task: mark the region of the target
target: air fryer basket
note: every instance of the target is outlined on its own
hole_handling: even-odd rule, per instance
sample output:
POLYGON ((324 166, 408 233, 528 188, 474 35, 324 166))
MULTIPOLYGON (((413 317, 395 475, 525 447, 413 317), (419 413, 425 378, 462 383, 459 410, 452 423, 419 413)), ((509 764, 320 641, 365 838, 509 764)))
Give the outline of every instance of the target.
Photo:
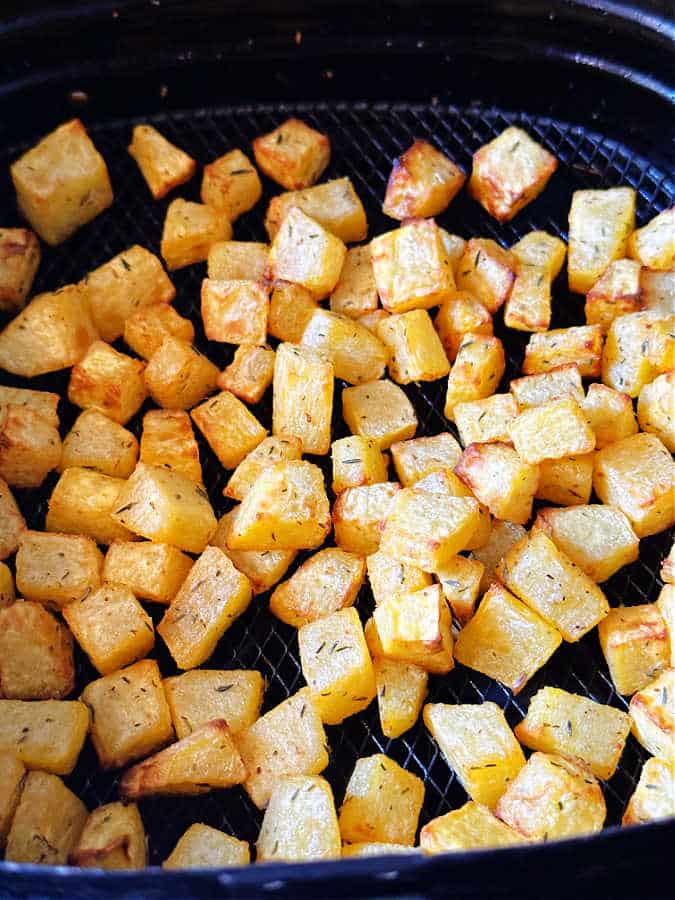
MULTIPOLYGON (((544 194, 507 225, 499 225, 463 193, 438 220, 445 228, 466 236, 483 234, 510 245, 530 229, 541 228, 564 236, 572 190, 628 185, 637 188, 639 224, 673 203, 675 188, 665 131, 671 112, 657 62, 663 37, 624 15, 611 26, 618 45, 627 35, 650 44, 654 72, 632 71, 602 57, 584 68, 581 52, 572 61, 561 44, 587 40, 593 18, 578 25, 587 4, 546 4, 560 15, 556 32, 533 4, 532 19, 518 20, 508 4, 492 4, 491 16, 459 4, 417 13, 413 38, 403 27, 411 15, 405 3, 378 23, 355 11, 322 8, 321 22, 300 9, 247 20, 249 12, 215 14, 210 4, 149 5, 134 3, 83 8, 81 34, 66 36, 71 14, 44 12, 35 23, 16 21, 0 37, 6 48, 0 103, 0 203, 4 224, 19 224, 7 174, 7 165, 39 135, 70 115, 81 114, 107 162, 115 190, 115 205, 59 248, 45 249, 35 292, 73 282, 123 248, 137 242, 157 252, 167 200, 154 203, 126 149, 133 123, 148 120, 203 164, 233 147, 249 148, 252 139, 291 114, 299 116, 332 138, 332 161, 325 177, 350 176, 367 209, 371 235, 393 227, 379 210, 392 161, 416 136, 430 140, 469 171, 472 152, 511 123, 519 124, 555 154, 562 164, 544 194)), ((670 825, 657 825, 551 846, 422 860, 411 858, 293 866, 254 867, 238 872, 108 875, 0 864, 0 896, 167 896, 287 896, 390 895, 441 896, 448 886, 460 897, 511 893, 558 896, 605 879, 619 897, 643 871, 658 875, 651 896, 668 887, 667 852, 670 825), (562 874, 545 888, 528 883, 533 872, 544 878, 558 870, 562 874)), ((462 804, 467 797, 421 722, 398 740, 383 738, 375 702, 366 711, 327 731, 332 756, 326 774, 339 802, 356 758, 383 751, 426 781, 426 796, 420 824, 462 804)), ((594 633, 575 645, 564 644, 517 698, 493 680, 459 666, 447 677, 430 679, 430 701, 500 704, 512 726, 525 714, 530 697, 543 685, 555 685, 625 709, 626 701, 615 694, 594 633)), ((207 667, 260 669, 268 681, 264 711, 302 687, 295 631, 272 618, 262 595, 222 639, 207 667)), ((194 798, 149 798, 141 802, 153 866, 160 864, 188 825, 199 820, 255 843, 261 816, 241 788, 194 798)), ((660 587, 658 568, 669 547, 668 534, 642 540, 640 559, 604 585, 611 605, 654 601, 660 587)), ((231 348, 205 340, 198 309, 203 265, 174 272, 177 311, 192 318, 197 328, 197 346, 222 368, 231 360, 231 348)), ((90 808, 117 798, 118 773, 101 773, 88 743, 68 783, 90 808)), ((617 825, 647 754, 631 736, 615 776, 605 786, 609 825, 617 825)), ((420 419, 419 436, 449 428, 443 416, 443 386, 436 382, 407 388, 420 419)), ((199 437, 206 486, 217 515, 231 506, 221 495, 228 474, 199 437)), ((555 286, 553 328, 583 322, 583 298, 568 294, 563 276, 555 286)), ((43 528, 46 504, 57 476, 52 475, 40 490, 16 492, 29 527, 43 528)), ((263 217, 267 199, 279 189, 267 181, 264 199, 234 226, 237 240, 265 240, 263 217)), ((527 336, 504 329, 495 323, 507 353, 507 369, 501 390, 519 373, 527 336)), ((68 372, 33 379, 29 386, 65 392, 68 372)), ((176 670, 161 640, 154 651, 165 676, 176 670)), ((96 675, 85 657, 78 652, 79 688, 96 675)), ((269 394, 254 411, 266 427, 272 426, 269 394)), ((64 400, 60 407, 64 434, 78 411, 64 400)), ((367 585, 356 603, 365 618, 373 607, 367 585)), ((198 200, 198 177, 176 193, 198 200)), ((335 437, 347 434, 336 402, 335 437)), ((129 426, 138 435, 144 408, 129 426)), ((2 383, 25 383, 2 373, 2 383)), ((163 610, 148 607, 157 622, 163 610)))

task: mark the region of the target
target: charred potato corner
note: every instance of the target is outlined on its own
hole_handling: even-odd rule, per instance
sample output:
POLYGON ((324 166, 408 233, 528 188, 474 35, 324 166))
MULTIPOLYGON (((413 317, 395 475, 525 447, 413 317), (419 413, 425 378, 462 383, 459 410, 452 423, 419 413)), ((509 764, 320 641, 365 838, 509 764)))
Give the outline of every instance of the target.
POLYGON ((389 226, 379 233, 369 226, 356 184, 333 168, 330 136, 293 117, 247 145, 224 146, 216 159, 196 159, 147 122, 133 127, 126 160, 164 224, 145 246, 126 247, 75 283, 32 286, 42 259, 116 201, 106 163, 82 121, 66 122, 14 161, 10 171, 21 221, 0 221, 0 790, 0 850, 8 861, 116 869, 142 868, 157 858, 143 818, 149 796, 188 796, 195 813, 162 861, 166 870, 503 847, 599 832, 608 821, 603 783, 612 779, 627 748, 645 762, 634 792, 619 815, 626 826, 675 815, 675 615, 673 550, 663 552, 662 580, 649 595, 618 595, 615 579, 675 522, 672 452, 675 448, 675 222, 673 209, 637 218, 632 187, 573 191, 569 198, 568 241, 536 229, 507 246, 508 223, 544 191, 562 163, 522 128, 511 126, 475 151, 470 168, 420 138, 395 159, 381 205, 389 226), (251 666, 223 667, 216 652, 247 641, 251 614, 267 617, 298 665, 293 694, 274 694, 264 658, 249 654, 251 666), (431 819, 423 812, 426 782, 396 742, 416 727, 467 797, 431 819), (548 660, 581 643, 597 654, 610 693, 583 695, 549 675, 548 660), (366 748, 340 781, 327 768, 347 720, 368 717, 390 743, 366 748), (258 844, 200 821, 214 790, 222 804, 248 804, 259 818, 258 844), (71 779, 83 749, 94 766, 113 772, 116 794, 89 810, 71 779), (480 204, 494 235, 449 233, 442 225, 446 210, 465 187, 465 202, 480 204), (450 702, 455 678, 496 686, 490 695, 504 702, 450 702), (556 313, 566 287, 581 301, 575 323, 558 328, 556 313), (246 240, 237 220, 263 202, 265 232, 246 240), (200 287, 186 316, 181 269, 200 265, 200 287), (49 497, 39 521, 32 510, 37 488, 49 497), (510 357, 520 352, 520 372, 505 380, 510 357), (444 412, 443 426, 434 426, 425 402, 444 412))

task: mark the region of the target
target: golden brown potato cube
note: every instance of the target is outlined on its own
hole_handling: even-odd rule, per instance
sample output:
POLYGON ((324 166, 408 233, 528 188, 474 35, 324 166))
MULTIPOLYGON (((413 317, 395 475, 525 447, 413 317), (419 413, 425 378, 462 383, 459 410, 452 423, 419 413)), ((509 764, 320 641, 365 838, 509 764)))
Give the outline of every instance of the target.
POLYGON ((616 442, 596 453, 594 465, 593 488, 602 502, 618 508, 628 517, 636 534, 640 538, 663 531, 672 525, 675 517, 673 490, 673 461, 668 451, 655 434, 637 434, 616 442))
POLYGON ((34 229, 48 244, 57 245, 66 240, 81 226, 89 222, 113 203, 113 193, 105 161, 96 149, 80 119, 73 119, 58 127, 20 157, 10 168, 19 208, 34 229))
POLYGON ((555 460, 546 460, 539 464, 539 481, 534 497, 564 506, 584 505, 589 503, 593 485, 593 469, 595 454, 594 452, 580 456, 571 457, 555 460))
POLYGON ((198 447, 189 415, 182 410, 150 410, 144 415, 140 446, 140 461, 150 466, 162 466, 182 474, 199 485, 203 480, 198 447))
MULTIPOLYGON (((434 471, 415 483, 414 487, 420 490, 452 498, 468 498, 475 501, 473 493, 448 467, 434 471)), ((486 507, 478 503, 478 522, 475 530, 467 541, 465 549, 471 550, 482 546, 487 542, 491 527, 491 517, 486 507)))
POLYGON ((521 835, 493 815, 488 808, 469 800, 463 807, 431 820, 420 831, 420 847, 426 855, 444 854, 448 852, 474 850, 480 848, 491 848, 511 846, 525 841, 521 835))
POLYGON ((594 383, 589 385, 586 397, 581 402, 582 409, 596 437, 596 449, 601 449, 617 441, 634 434, 639 431, 630 397, 602 384, 594 383))
POLYGON ((621 187, 604 190, 580 190, 574 192, 569 214, 568 280, 571 292, 586 294, 612 261, 625 257, 629 238, 634 228, 635 220, 635 192, 633 188, 621 187))
POLYGON ((544 231, 533 231, 528 233, 510 248, 510 253, 521 267, 529 266, 543 268, 551 282, 557 277, 561 270, 566 256, 567 248, 564 241, 544 231))
POLYGON ((270 597, 270 611, 282 621, 297 628, 316 621, 353 605, 365 578, 365 561, 362 557, 337 548, 324 548, 304 562, 289 579, 278 586, 270 597))
POLYGON ((454 417, 454 409, 457 403, 483 399, 495 393, 505 370, 505 355, 501 340, 489 335, 467 333, 463 339, 449 374, 444 411, 445 417, 452 421, 454 417))
POLYGON ((160 670, 155 660, 142 660, 128 667, 90 682, 85 688, 81 696, 91 714, 91 737, 102 768, 120 768, 130 761, 147 756, 173 739, 170 711, 163 690, 160 670))
POLYGON ((424 709, 424 723, 438 744, 447 762, 472 800, 493 810, 508 786, 525 764, 525 756, 500 707, 490 701, 475 705, 469 704, 452 705, 440 703, 427 704, 424 709))
POLYGON ((8 862, 65 866, 76 845, 88 816, 87 809, 78 797, 68 789, 56 775, 43 772, 30 772, 27 777, 7 839, 5 858, 8 862))
POLYGON ((147 865, 147 849, 145 829, 136 804, 126 804, 119 802, 112 802, 99 807, 89 814, 79 839, 70 856, 71 864, 84 868, 94 868, 113 870, 142 869, 147 865))
POLYGON ((197 823, 190 826, 180 838, 170 855, 162 864, 163 869, 216 868, 250 864, 250 849, 248 844, 207 825, 197 823))
POLYGON ((587 324, 599 324, 606 333, 614 319, 623 315, 639 311, 642 307, 640 284, 640 264, 629 259, 618 259, 609 265, 587 294, 585 305, 585 315, 587 324))
POLYGON ((117 351, 103 341, 98 341, 91 345, 83 359, 72 368, 68 388, 68 400, 81 408, 96 408, 118 423, 125 424, 138 410, 147 396, 147 392, 143 375, 145 364, 117 351))
POLYGON ((622 825, 631 825, 660 820, 675 816, 675 783, 672 762, 652 757, 644 762, 639 781, 628 803, 622 819, 622 825))
POLYGON ((107 583, 81 601, 70 604, 63 609, 63 615, 73 635, 100 674, 106 675, 132 663, 148 654, 154 646, 154 631, 152 620, 128 587, 107 583))
POLYGON ((670 641, 665 621, 656 603, 649 603, 635 606, 613 608, 598 629, 599 642, 608 665, 613 684, 619 694, 630 695, 645 688, 668 666, 670 659, 670 641))
POLYGON ((58 412, 59 395, 44 391, 13 387, 0 385, 0 406, 11 405, 19 407, 25 407, 39 415, 52 427, 58 429, 60 422, 58 412))
POLYGON ((445 597, 451 608, 454 615, 463 626, 473 615, 485 569, 483 563, 477 560, 458 555, 453 558, 445 565, 443 569, 436 573, 445 597))
POLYGON ((207 270, 208 278, 218 280, 247 280, 259 282, 263 280, 268 258, 269 249, 267 244, 256 242, 236 241, 232 240, 213 244, 209 252, 207 270))
POLYGON ((450 299, 455 289, 455 281, 440 230, 433 219, 413 219, 394 231, 379 235, 371 241, 371 258, 378 294, 383 307, 391 313, 401 313, 416 309, 428 309, 450 299))
POLYGON ((244 786, 251 799, 259 809, 265 808, 275 787, 283 777, 298 775, 317 775, 325 769, 329 761, 325 731, 320 717, 314 705, 309 688, 303 688, 259 718, 254 724, 237 735, 236 742, 248 774, 244 786))
POLYGON ((640 286, 643 308, 657 315, 665 316, 672 315, 673 305, 673 297, 675 293, 675 268, 668 271, 660 271, 642 267, 640 274, 640 286))
POLYGON ((467 242, 463 255, 458 264, 456 282, 458 290, 468 292, 481 302, 490 314, 494 314, 505 302, 510 294, 516 277, 514 265, 509 253, 492 240, 473 238, 467 242))
POLYGON ((298 284, 280 283, 274 286, 270 302, 268 329, 270 335, 280 340, 298 344, 302 337, 306 325, 314 311, 318 308, 318 303, 310 292, 298 284))
POLYGON ((418 422, 413 406, 401 388, 388 380, 384 379, 344 389, 342 395, 342 411, 343 417, 352 434, 374 439, 381 450, 387 450, 393 442, 411 439, 416 431, 418 422))
POLYGON ((568 363, 553 368, 540 374, 530 375, 515 379, 510 382, 510 390, 514 397, 520 411, 541 405, 549 401, 569 396, 576 400, 582 407, 584 400, 584 391, 580 372, 576 363, 568 363))
POLYGON ((245 575, 239 572, 224 552, 216 547, 208 546, 195 563, 158 626, 158 631, 180 669, 190 669, 198 666, 211 656, 218 642, 225 632, 248 607, 252 597, 251 585, 245 575))
POLYGON ((6 699, 31 700, 60 699, 67 696, 73 689, 75 683, 72 640, 68 631, 39 603, 19 601, 0 611, 0 695, 6 699))
POLYGON ((58 430, 39 414, 29 407, 10 404, 0 407, 0 476, 10 485, 21 488, 39 487, 50 471, 58 467, 61 459, 62 447, 58 430))
POLYGON ((262 185, 257 171, 247 156, 240 149, 233 149, 204 167, 200 196, 203 203, 223 213, 230 222, 234 222, 239 216, 248 211, 257 203, 262 194, 262 185))
POLYGON ((383 375, 388 359, 388 350, 380 339, 357 321, 318 307, 310 316, 302 336, 301 344, 314 349, 326 355, 333 363, 335 376, 352 384, 360 384, 378 379, 383 375))
POLYGON ((214 397, 210 398, 192 410, 191 417, 224 467, 233 470, 250 452, 256 448, 265 437, 267 432, 242 401, 229 391, 222 391, 214 397))
POLYGON ((253 142, 253 149, 257 165, 269 177, 288 190, 294 191, 311 186, 317 181, 329 163, 331 148, 329 137, 313 129, 303 121, 296 118, 290 118, 267 134, 257 137, 253 142))
POLYGON ((551 400, 541 405, 524 411, 516 418, 511 427, 511 437, 515 450, 526 463, 535 465, 547 459, 558 459, 592 452, 595 448, 595 436, 579 404, 572 398, 566 397, 555 400, 551 400))
POLYGON ((294 190, 271 198, 265 218, 265 227, 271 241, 280 228, 282 222, 292 207, 298 208, 332 234, 339 238, 345 243, 364 240, 367 235, 367 222, 364 208, 349 178, 345 177, 299 190, 294 190))
POLYGON ((308 216, 297 207, 292 207, 282 222, 272 242, 266 273, 269 279, 292 282, 305 288, 318 300, 327 296, 336 285, 345 259, 346 248, 343 242, 325 229, 316 221, 308 216))
POLYGON ((535 141, 521 128, 509 126, 496 138, 479 148, 473 155, 473 166, 468 188, 471 195, 496 219, 501 222, 508 221, 540 194, 557 168, 558 162, 556 158, 535 141))
POLYGON ((257 844, 256 859, 258 863, 281 861, 310 861, 336 859, 341 856, 341 840, 336 811, 331 787, 325 779, 315 776, 297 776, 282 779, 274 788, 262 822, 257 844))
POLYGON ((340 833, 344 842, 375 841, 413 846, 420 813, 424 797, 424 785, 421 779, 404 769, 384 754, 377 754, 358 759, 348 783, 344 799, 339 814, 340 833))
POLYGON ((414 566, 404 564, 380 551, 378 551, 366 557, 367 569, 370 586, 376 606, 380 604, 389 596, 399 592, 411 592, 420 590, 432 584, 433 579, 431 575, 414 566))
POLYGON ((428 674, 426 670, 417 665, 383 657, 377 657, 373 660, 376 682, 380 724, 384 737, 397 738, 414 726, 418 718, 427 694, 428 674))
POLYGON ((274 436, 264 438, 242 461, 236 468, 223 492, 224 496, 239 500, 243 500, 261 473, 279 462, 287 460, 300 460, 302 455, 300 439, 295 437, 281 438, 274 436))
POLYGON ((128 478, 133 471, 138 460, 139 448, 137 439, 131 432, 95 408, 90 408, 81 413, 63 441, 61 458, 58 468, 59 473, 71 467, 86 467, 116 478, 128 478))
POLYGON ((121 796, 126 799, 137 799, 151 795, 196 795, 206 793, 214 789, 223 789, 242 783, 247 774, 235 743, 225 720, 217 719, 200 726, 188 735, 132 767, 121 778, 119 788, 121 796))
POLYGON ((103 558, 93 539, 79 534, 55 534, 27 530, 22 533, 16 560, 16 576, 18 589, 25 599, 60 606, 84 599, 100 586, 103 558))
POLYGON ((532 504, 539 478, 538 468, 523 461, 518 454, 510 445, 500 443, 470 444, 464 451, 455 467, 455 473, 472 492, 480 503, 484 504, 496 518, 523 525, 529 520, 532 510, 532 504))
POLYGON ((115 541, 108 549, 104 560, 103 573, 103 580, 112 584, 125 586, 139 598, 167 605, 172 601, 193 565, 193 560, 174 547, 163 543, 115 541))
POLYGON ((89 536, 97 543, 107 545, 116 540, 129 540, 134 538, 129 529, 111 515, 117 507, 118 496, 127 483, 122 478, 114 478, 86 468, 74 467, 64 470, 52 492, 45 522, 46 531, 89 536))
POLYGON ((6 564, 0 562, 0 611, 3 609, 12 605, 16 599, 15 592, 14 582, 11 571, 6 564))
POLYGON ((606 808, 602 790, 589 768, 582 763, 553 754, 535 752, 511 783, 497 805, 496 815, 527 839, 542 840, 568 837, 600 831, 605 821, 606 808))
POLYGON ((617 767, 630 731, 630 717, 623 711, 578 695, 553 687, 544 687, 535 694, 530 703, 527 715, 515 728, 516 737, 524 745, 533 750, 580 760, 588 766, 596 777, 606 780, 612 777, 617 767))
POLYGON ((232 236, 232 225, 223 213, 208 206, 179 198, 172 201, 167 210, 163 228, 160 250, 167 267, 170 271, 207 260, 210 247, 218 241, 230 240, 232 236))
POLYGON ((409 487, 434 472, 452 469, 458 461, 461 455, 461 448, 453 436, 447 431, 434 436, 418 438, 397 442, 391 445, 392 457, 397 474, 401 482, 405 487, 409 487))
POLYGON ((238 508, 228 540, 228 547, 233 550, 283 550, 312 549, 323 543, 331 528, 330 510, 322 473, 316 465, 302 460, 286 460, 262 472, 238 508))
POLYGON ((407 384, 420 381, 434 381, 448 374, 450 366, 439 337, 426 310, 420 309, 401 314, 391 315, 378 325, 376 333, 388 351, 388 366, 390 377, 399 384, 407 384))
POLYGON ((245 343, 237 347, 232 362, 221 373, 218 379, 218 387, 222 390, 230 391, 234 395, 250 404, 254 404, 260 401, 273 380, 276 354, 270 347, 245 343))
POLYGON ((33 298, 23 310, 9 322, 0 334, 0 367, 15 375, 32 377, 70 367, 80 361, 98 336, 93 323, 86 298, 81 288, 75 285, 68 285, 55 292, 41 294, 33 298))
POLYGON ((550 372, 552 369, 575 362, 582 377, 599 377, 601 370, 604 335, 600 325, 588 325, 557 329, 537 334, 532 334, 525 349, 525 355, 522 370, 525 375, 550 372))
POLYGON ((334 441, 331 447, 333 479, 332 486, 333 492, 337 495, 347 488, 386 482, 388 478, 388 469, 387 460, 373 439, 354 435, 334 441))
POLYGON ((674 409, 675 385, 675 372, 671 371, 657 376, 653 382, 644 386, 639 395, 637 414, 639 423, 642 430, 657 435, 671 453, 675 453, 675 413, 674 409))
POLYGON ((654 380, 659 370, 653 355, 663 338, 662 332, 666 323, 649 313, 637 313, 622 316, 613 321, 608 331, 602 358, 602 380, 605 385, 636 398, 644 385, 654 380))
POLYGON ((193 175, 196 169, 195 160, 182 150, 170 142, 156 129, 152 125, 142 124, 134 127, 128 151, 137 164, 154 198, 161 199, 173 189, 187 182, 193 175))
POLYGON ((263 676, 258 671, 238 670, 194 670, 164 680, 163 684, 177 737, 184 738, 200 726, 215 719, 224 719, 233 735, 252 725, 259 718, 265 684, 263 676))
POLYGON ((223 281, 207 278, 202 282, 201 295, 201 312, 206 336, 209 340, 237 344, 245 343, 263 345, 266 340, 269 303, 268 291, 261 282, 241 280, 237 281, 223 281))
POLYGON ((639 541, 625 515, 619 510, 608 506, 595 504, 563 508, 546 508, 540 509, 532 529, 544 531, 560 550, 595 582, 604 582, 623 567, 637 560, 639 541))
POLYGON ((434 584, 421 590, 412 592, 399 592, 386 598, 376 607, 373 617, 374 624, 382 652, 377 655, 414 664, 434 674, 447 674, 454 666, 453 655, 452 622, 450 610, 438 585, 434 584))
POLYGON ((126 321, 134 314, 151 305, 171 303, 175 296, 175 288, 165 271, 158 257, 143 247, 134 245, 87 274, 80 284, 88 302, 94 324, 102 339, 109 343, 124 334, 126 321))
POLYGON ((508 443, 511 439, 511 429, 518 416, 518 407, 512 394, 495 394, 490 397, 472 402, 457 403, 454 408, 454 416, 460 439, 465 447, 473 443, 508 443))
POLYGON ((124 340, 133 351, 144 359, 149 360, 160 348, 166 336, 172 336, 190 344, 194 339, 194 328, 190 320, 179 315, 173 307, 166 303, 156 303, 142 308, 131 314, 124 324, 124 340))
MULTIPOLYGON (((113 521, 127 533, 132 532, 154 542, 164 542, 191 553, 202 553, 215 529, 217 522, 209 500, 203 488, 181 473, 160 467, 139 463, 131 477, 123 485, 112 510, 113 521)), ((114 539, 125 539, 117 535, 114 539)))
POLYGON ((400 484, 391 482, 385 482, 376 484, 345 488, 338 497, 333 507, 332 514, 336 544, 345 551, 365 555, 372 554, 378 550, 384 526, 393 508, 396 496, 400 489, 400 484))
POLYGON ((663 211, 650 220, 646 225, 633 231, 628 241, 627 252, 632 259, 637 260, 644 266, 656 270, 671 270, 675 268, 675 206, 663 211))
POLYGON ((0 310, 11 312, 20 309, 24 304, 30 290, 39 265, 41 256, 39 243, 34 233, 28 229, 12 228, 0 228, 0 310))
POLYGON ((15 754, 2 751, 0 755, 0 848, 4 847, 10 827, 16 811, 26 778, 25 766, 15 754))
POLYGON ((462 291, 456 291, 451 298, 442 304, 435 318, 434 324, 449 360, 454 362, 465 335, 469 333, 489 335, 493 335, 493 326, 492 317, 483 305, 470 293, 462 291))
POLYGON ((461 630, 455 643, 454 656, 456 661, 499 681, 517 694, 529 680, 548 660, 562 642, 561 634, 548 624, 536 613, 522 603, 500 585, 494 582, 484 596, 477 611, 471 619, 461 630))
POLYGON ((474 559, 482 564, 485 570, 482 576, 478 593, 484 593, 493 582, 497 580, 496 572, 498 564, 509 549, 526 535, 525 529, 520 525, 506 521, 494 520, 488 539, 484 545, 470 554, 470 558, 474 559))
POLYGON ((675 668, 665 668, 660 675, 645 688, 635 693, 630 701, 629 710, 632 720, 632 731, 635 737, 652 755, 672 761, 675 748, 675 717, 672 700, 675 690, 675 668))
POLYGON ((363 315, 377 310, 379 301, 371 259, 371 249, 369 244, 348 249, 338 282, 330 295, 330 308, 333 312, 357 319, 363 315))
POLYGON ((504 308, 504 322, 506 326, 516 330, 528 332, 544 332, 549 328, 551 317, 551 281, 546 269, 535 266, 526 266, 519 264, 516 273, 516 277, 504 308))
POLYGON ((0 699, 0 751, 15 753, 28 769, 38 769, 60 775, 70 774, 75 766, 89 728, 89 713, 84 703, 77 701, 49 700, 41 701, 28 701, 0 699))
POLYGON ((444 211, 461 189, 466 179, 462 170, 446 156, 429 143, 418 139, 399 157, 395 159, 388 183, 382 209, 384 213, 394 219, 427 218, 435 216, 444 211))

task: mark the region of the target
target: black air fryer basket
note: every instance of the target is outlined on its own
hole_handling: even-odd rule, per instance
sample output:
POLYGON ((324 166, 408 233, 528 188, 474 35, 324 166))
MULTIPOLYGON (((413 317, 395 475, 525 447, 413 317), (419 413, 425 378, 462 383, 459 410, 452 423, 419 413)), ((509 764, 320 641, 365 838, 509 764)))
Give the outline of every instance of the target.
MULTIPOLYGON (((157 252, 167 200, 154 203, 126 149, 134 122, 149 121, 203 164, 234 147, 250 148, 251 140, 293 114, 330 135, 334 154, 326 177, 350 176, 367 209, 371 235, 394 226, 379 210, 392 161, 416 136, 429 139, 469 171, 472 152, 511 123, 519 124, 560 158, 560 168, 543 194, 507 225, 498 225, 463 192, 438 221, 463 236, 483 235, 510 245, 530 229, 541 228, 564 236, 572 190, 630 184, 637 189, 639 225, 673 203, 673 27, 667 16, 669 3, 547 2, 334 3, 137 0, 65 6, 4 0, 0 13, 0 225, 19 225, 7 166, 36 139, 67 118, 81 116, 108 163, 115 192, 115 205, 59 248, 44 248, 35 292, 72 282, 134 242, 157 252)), ((598 836, 546 845, 427 858, 412 856, 182 873, 153 870, 120 874, 0 863, 0 897, 129 898, 293 897, 535 898, 672 896, 675 832, 670 822, 622 830, 618 825, 647 754, 631 736, 616 775, 604 786, 610 827, 598 836)), ((420 824, 461 805, 467 798, 421 722, 401 738, 391 741, 383 737, 375 705, 338 728, 327 728, 332 758, 326 773, 339 803, 356 758, 383 751, 424 779, 427 793, 420 824)), ((448 702, 496 701, 513 726, 525 714, 530 696, 547 683, 625 708, 613 689, 594 633, 576 645, 564 644, 517 698, 492 680, 459 666, 447 677, 431 679, 429 700, 448 702)), ((207 666, 260 669, 268 681, 264 711, 302 687, 295 631, 272 619, 263 595, 226 634, 207 666)), ((188 825, 199 820, 255 843, 261 817, 242 789, 191 798, 148 798, 139 805, 149 836, 151 865, 159 865, 188 825)), ((670 545, 668 534, 642 540, 640 560, 604 585, 611 604, 654 601, 660 588, 658 568, 670 545)), ((203 265, 173 272, 177 309, 196 323, 198 347, 222 368, 232 356, 226 346, 207 342, 201 330, 198 298, 203 265)), ((87 744, 68 783, 90 808, 117 798, 117 773, 101 773, 87 744)), ((443 389, 438 383, 409 386, 423 435, 444 431, 443 389)), ((583 298, 568 294, 563 278, 556 286, 552 328, 583 322, 583 298)), ((227 510, 221 491, 227 475, 205 443, 200 444, 205 481, 217 515, 227 510)), ((237 240, 264 240, 263 218, 267 199, 280 189, 267 181, 265 198, 234 226, 237 240)), ((16 492, 29 526, 41 528, 54 476, 39 490, 16 492)), ((495 325, 505 342, 507 367, 502 391, 519 372, 527 337, 495 325)), ((65 392, 67 372, 31 380, 29 386, 65 392)), ((165 676, 176 671, 160 640, 155 652, 165 676)), ((82 654, 78 656, 79 687, 96 675, 82 654)), ((267 428, 272 422, 268 397, 254 410, 267 428)), ((77 412, 65 401, 60 412, 65 434, 77 412)), ((197 199, 199 177, 174 194, 197 199)), ((356 603, 365 617, 373 606, 366 587, 356 603)), ((139 434, 143 409, 129 427, 139 434)), ((336 416, 335 437, 347 433, 336 416)), ((2 383, 23 383, 2 373, 2 383)))

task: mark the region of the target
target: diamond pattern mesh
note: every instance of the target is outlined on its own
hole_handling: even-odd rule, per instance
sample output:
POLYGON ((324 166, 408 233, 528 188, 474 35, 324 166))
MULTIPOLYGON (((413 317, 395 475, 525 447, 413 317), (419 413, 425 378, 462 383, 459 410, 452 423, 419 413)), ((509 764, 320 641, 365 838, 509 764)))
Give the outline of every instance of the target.
MULTIPOLYGON (((367 209, 371 235, 395 226, 381 213, 380 206, 393 158, 417 137, 429 139, 469 171, 472 151, 512 123, 520 124, 559 157, 561 165, 543 195, 508 224, 499 225, 463 192, 438 220, 446 229, 467 236, 490 236, 507 246, 535 227, 566 237, 566 216, 574 189, 628 184, 637 188, 639 224, 674 202, 675 186, 671 179, 626 146, 565 122, 473 106, 466 108, 431 104, 323 103, 207 109, 160 115, 148 119, 203 164, 234 147, 249 148, 251 140, 289 115, 297 115, 331 136, 333 159, 325 177, 350 176, 367 209)), ((153 203, 133 160, 126 153, 132 122, 124 120, 89 128, 108 164, 115 189, 115 205, 60 248, 46 249, 34 290, 48 290, 82 278, 86 272, 136 241, 158 253, 162 222, 169 199, 153 203)), ((420 823, 462 804, 467 798, 421 722, 400 739, 386 740, 380 729, 376 703, 340 727, 327 727, 332 759, 326 773, 339 803, 356 758, 382 751, 426 780, 426 799, 420 823)), ((625 700, 615 694, 594 633, 574 645, 565 644, 516 699, 498 683, 460 666, 446 677, 431 677, 429 700, 445 702, 478 702, 489 699, 503 707, 512 726, 525 714, 530 697, 543 685, 555 685, 625 709, 625 700)), ((274 620, 262 595, 227 633, 206 666, 217 668, 258 668, 268 680, 264 709, 269 709, 303 685, 295 630, 274 620)), ((236 789, 195 798, 150 798, 140 803, 149 836, 151 863, 159 864, 188 825, 199 820, 255 842, 261 817, 242 789, 236 789)), ((640 560, 604 585, 612 606, 655 600, 660 587, 658 568, 670 545, 667 535, 642 540, 640 560)), ((199 287, 206 267, 199 265, 174 273, 179 311, 195 320, 198 347, 222 368, 231 360, 232 349, 205 341, 199 318, 199 287)), ((92 747, 87 742, 74 773, 66 780, 90 808, 117 798, 117 774, 99 771, 92 747)), ((631 736, 616 775, 605 786, 609 824, 617 824, 647 755, 631 736)), ((434 434, 449 427, 443 415, 444 384, 440 382, 407 387, 420 419, 419 435, 434 434)), ((218 515, 230 507, 221 494, 227 475, 205 443, 199 437, 206 484, 218 515)), ((552 328, 582 322, 583 299, 568 294, 562 278, 556 286, 552 328)), ((52 475, 40 491, 18 491, 18 500, 30 526, 43 528, 46 503, 56 478, 52 475)), ((267 199, 279 189, 267 182, 264 201, 235 224, 235 237, 240 240, 265 240, 263 220, 267 199)), ((519 372, 527 336, 505 331, 499 320, 495 332, 506 341, 507 369, 501 391, 519 372)), ((65 394, 67 372, 32 380, 31 385, 65 394)), ((78 689, 96 675, 86 659, 78 652, 78 689)), ((155 652, 165 676, 176 670, 160 639, 155 652)), ((269 396, 254 410, 266 427, 271 426, 271 402, 269 396)), ((60 405, 64 435, 78 411, 65 401, 60 405)), ((370 614, 373 600, 366 585, 357 602, 364 619, 370 614)), ((16 147, 0 151, 0 171, 25 148, 16 147)), ((198 177, 177 193, 198 200, 198 177)), ((0 208, 12 209, 14 198, 0 185, 0 208)), ((335 422, 336 437, 347 433, 337 414, 335 422)), ((143 410, 129 426, 138 434, 143 410)), ((163 608, 149 606, 156 622, 163 608)))

